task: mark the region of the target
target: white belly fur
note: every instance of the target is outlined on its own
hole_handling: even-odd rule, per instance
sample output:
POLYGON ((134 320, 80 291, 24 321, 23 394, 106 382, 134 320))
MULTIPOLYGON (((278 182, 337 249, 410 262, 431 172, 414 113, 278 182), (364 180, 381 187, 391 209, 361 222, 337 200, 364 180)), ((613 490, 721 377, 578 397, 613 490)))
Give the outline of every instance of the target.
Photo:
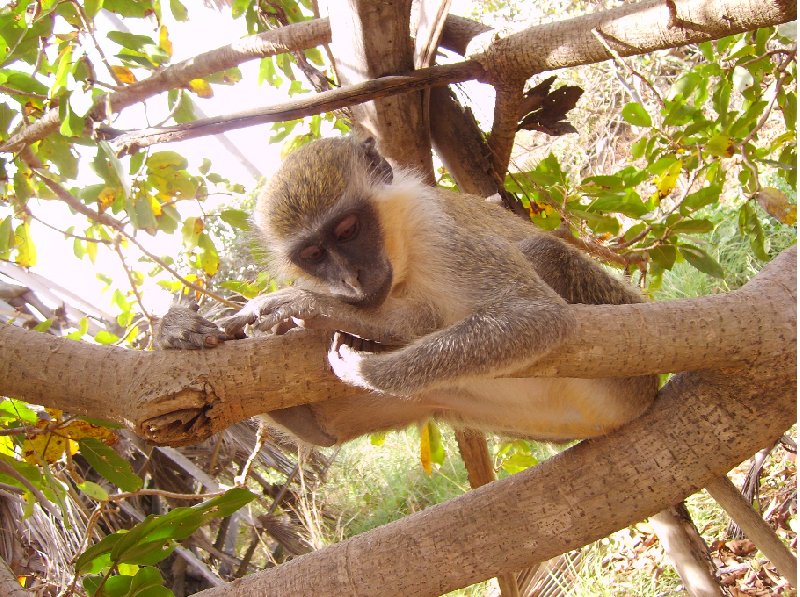
POLYGON ((630 380, 614 378, 594 379, 564 378, 496 378, 464 381, 458 388, 435 391, 425 396, 424 400, 441 410, 441 417, 457 424, 551 441, 586 438, 604 434, 641 414, 651 404, 639 392, 631 391, 630 380))

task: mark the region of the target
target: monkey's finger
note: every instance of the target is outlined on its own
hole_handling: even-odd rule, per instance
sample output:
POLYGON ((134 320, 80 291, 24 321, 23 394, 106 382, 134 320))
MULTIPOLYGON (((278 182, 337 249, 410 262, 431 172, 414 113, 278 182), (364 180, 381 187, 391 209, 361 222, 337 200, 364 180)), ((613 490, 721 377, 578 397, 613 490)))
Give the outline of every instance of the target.
POLYGON ((219 323, 227 335, 233 338, 240 338, 245 337, 244 332, 245 325, 251 324, 256 321, 257 317, 255 314, 237 315, 239 314, 221 319, 219 323))

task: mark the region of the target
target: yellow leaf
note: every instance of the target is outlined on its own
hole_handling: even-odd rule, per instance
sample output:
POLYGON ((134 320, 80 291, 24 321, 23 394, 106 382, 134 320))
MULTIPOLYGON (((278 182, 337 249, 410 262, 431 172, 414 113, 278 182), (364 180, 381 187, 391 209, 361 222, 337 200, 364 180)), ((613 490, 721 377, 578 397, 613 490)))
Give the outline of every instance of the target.
POLYGON ((36 263, 36 247, 30 236, 29 224, 26 222, 19 225, 14 232, 14 245, 17 250, 16 261, 17 264, 24 267, 34 266, 36 263))
POLYGON ((117 193, 115 189, 111 187, 104 187, 98 195, 99 209, 101 213, 111 206, 116 199, 117 193))
POLYGON ((194 221, 193 229, 195 234, 198 235, 202 233, 204 228, 204 223, 202 219, 203 218, 197 217, 194 221))
POLYGON ((683 162, 682 160, 677 160, 667 169, 655 178, 655 184, 659 192, 660 197, 665 198, 671 193, 675 186, 682 170, 683 162))
POLYGON ((420 459, 422 467, 425 473, 430 476, 432 473, 431 448, 430 441, 430 423, 426 422, 422 427, 420 431, 420 459))
POLYGON ((150 196, 151 209, 152 213, 156 216, 160 216, 162 212, 162 208, 161 204, 156 197, 150 196))
POLYGON ((793 225, 797 223, 797 206, 791 203, 785 193, 774 187, 763 187, 756 195, 755 197, 760 206, 771 216, 784 224, 793 225))
POLYGON ((56 462, 64 456, 67 448, 67 438, 50 433, 38 434, 29 439, 25 439, 22 444, 22 455, 25 461, 31 464, 52 463, 56 462))
POLYGON ((210 85, 206 80, 202 79, 194 79, 189 82, 189 89, 198 96, 202 98, 209 98, 213 97, 213 91, 210 85))
POLYGON ((168 36, 168 30, 165 25, 161 25, 159 33, 159 46, 167 55, 171 57, 173 53, 173 46, 168 36))
POLYGON ((137 80, 135 76, 129 68, 122 66, 112 65, 111 69, 115 77, 120 83, 127 84, 131 84, 136 82, 137 80))
POLYGON ((98 439, 108 445, 114 445, 117 441, 117 436, 112 430, 81 420, 77 420, 69 423, 58 429, 58 433, 73 440, 77 440, 89 437, 98 439))

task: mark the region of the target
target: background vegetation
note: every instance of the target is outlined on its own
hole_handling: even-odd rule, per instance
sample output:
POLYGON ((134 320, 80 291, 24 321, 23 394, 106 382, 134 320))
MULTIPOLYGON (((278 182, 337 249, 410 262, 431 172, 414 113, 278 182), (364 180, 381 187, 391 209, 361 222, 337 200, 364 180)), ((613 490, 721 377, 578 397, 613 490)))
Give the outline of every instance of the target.
MULTIPOLYGON (((76 340, 148 349, 158 312, 148 301, 161 289, 202 302, 211 313, 222 295, 239 300, 276 287, 276 281, 250 257, 247 214, 253 195, 244 176, 226 173, 219 157, 187 158, 180 146, 152 148, 125 158, 117 157, 101 129, 85 130, 86 114, 101 114, 104 94, 139 81, 173 62, 172 30, 194 15, 178 0, 13 2, 0 10, 0 141, 58 111, 58 132, 0 160, 0 319, 76 340), (42 258, 56 260, 69 251, 99 277, 106 291, 103 297, 83 295, 81 283, 60 290, 35 274, 42 258), (61 239, 54 252, 44 247, 48 228, 61 239)), ((183 595, 372 528, 466 491, 469 486, 449 430, 434 425, 355 441, 334 452, 301 450, 289 440, 241 425, 198 446, 182 450, 147 447, 125 431, 32 406, 6 396, 0 404, 0 553, 23 584, 47 595, 72 591, 98 595, 183 595)), ((773 256, 796 241, 796 40, 791 29, 760 31, 693 46, 571 70, 530 82, 563 91, 578 101, 559 130, 543 130, 535 116, 523 122, 506 187, 522 202, 536 225, 568 235, 605 264, 632 278, 655 301, 698 296, 739 288, 773 256)), ((256 70, 231 69, 149 100, 143 112, 104 124, 120 128, 192 121, 229 85, 256 95, 272 87, 289 96, 327 87, 336 81, 325 53, 316 49, 261 59, 256 70)), ((556 577, 568 594, 661 595, 680 592, 679 581, 666 563, 646 522, 588 547, 556 577)), ((754 595, 788 593, 781 580, 752 546, 727 534, 727 520, 702 493, 691 500, 693 514, 732 590, 754 595)), ((758 505, 783 538, 795 545, 796 505, 794 447, 788 439, 769 458, 758 505)), ((236 0, 217 17, 234 21, 241 36, 312 18, 317 4, 304 0, 236 0)), ((590 10, 586 2, 555 0, 546 4, 494 1, 461 7, 492 26, 544 21, 590 10)), ((347 118, 333 113, 272 126, 261 138, 285 152, 320 135, 347 132, 347 118)), ((516 473, 553 454, 555 447, 497 437, 490 442, 499 476, 516 473)), ((489 104, 483 90, 466 84, 458 91, 488 129, 489 104)), ((493 590, 489 582, 463 593, 481 595, 493 590)), ((237 152, 236 158, 247 167, 253 152, 237 152)), ((441 184, 453 185, 440 167, 441 184)))

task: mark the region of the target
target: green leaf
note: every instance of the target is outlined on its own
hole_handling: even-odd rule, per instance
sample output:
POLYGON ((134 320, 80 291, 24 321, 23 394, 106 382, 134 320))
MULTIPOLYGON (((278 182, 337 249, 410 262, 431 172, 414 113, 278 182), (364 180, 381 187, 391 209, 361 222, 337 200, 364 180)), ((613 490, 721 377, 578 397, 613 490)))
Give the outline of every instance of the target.
POLYGON ((201 504, 190 507, 179 507, 162 516, 151 515, 135 526, 116 543, 111 551, 112 562, 123 562, 144 565, 151 565, 165 558, 172 552, 172 541, 186 539, 199 528, 209 522, 212 518, 228 516, 257 497, 246 489, 234 488, 221 495, 201 504))
POLYGON ((189 17, 188 11, 184 5, 178 0, 169 0, 170 9, 176 21, 183 22, 187 21, 189 17))
POLYGON ((706 219, 687 219, 678 222, 670 226, 670 229, 674 232, 678 232, 686 234, 705 233, 712 231, 714 228, 714 223, 706 219))
POLYGON ((27 403, 11 398, 4 398, 0 400, 0 418, 16 420, 23 424, 31 425, 36 423, 38 419, 35 411, 29 407, 27 403))
POLYGON ((648 251, 651 261, 662 270, 670 270, 673 266, 677 256, 677 250, 675 246, 671 244, 661 244, 648 251))
POLYGON ((680 244, 678 247, 680 254, 694 267, 700 271, 719 279, 724 279, 724 271, 717 261, 706 252, 698 247, 688 244, 680 244))
POLYGON ((224 209, 220 214, 220 218, 234 228, 246 231, 250 229, 250 224, 249 215, 242 210, 234 209, 224 209))
POLYGON ((738 225, 740 232, 748 241, 753 251, 757 258, 763 261, 769 261, 769 256, 766 250, 766 241, 762 225, 755 210, 750 202, 746 202, 742 206, 739 213, 738 225))
POLYGON ((686 215, 691 212, 712 204, 719 199, 721 191, 720 187, 716 185, 710 185, 686 196, 681 205, 680 210, 681 214, 686 215))
POLYGON ((145 53, 145 49, 149 46, 157 46, 156 42, 151 37, 144 35, 139 35, 117 30, 112 30, 107 33, 107 38, 111 41, 116 43, 127 49, 145 53))
POLYGON ((81 492, 91 498, 98 501, 104 501, 108 499, 109 495, 107 491, 102 486, 90 481, 85 481, 77 485, 81 492))
POLYGON ((180 154, 174 151, 159 151, 151 154, 146 163, 148 170, 155 171, 162 169, 176 169, 180 170, 185 169, 188 165, 188 160, 180 154))
POLYGON ((90 547, 78 557, 75 564, 76 572, 78 575, 90 572, 97 572, 104 567, 110 564, 110 554, 112 549, 121 539, 126 533, 126 531, 118 531, 115 533, 107 536, 102 539, 90 547))
POLYGON ((211 238, 207 233, 203 233, 199 238, 198 245, 201 249, 199 256, 200 265, 204 272, 209 276, 216 274, 219 268, 219 256, 216 248, 211 238))
POLYGON ((623 107, 622 114, 623 119, 634 126, 645 127, 652 127, 652 120, 649 114, 641 104, 637 102, 630 102, 623 107))
POLYGON ((504 460, 502 460, 501 468, 509 474, 515 474, 538 464, 538 461, 532 454, 520 452, 516 452, 504 460))
POLYGON ((629 189, 623 193, 604 193, 589 205, 587 209, 599 212, 606 212, 621 213, 629 217, 638 218, 646 214, 651 211, 642 201, 638 194, 633 189, 629 189))
POLYGON ((119 338, 112 333, 105 330, 101 330, 94 336, 94 340, 99 344, 104 345, 111 345, 119 342, 119 338))
POLYGON ((0 255, 4 254, 14 245, 14 238, 12 216, 8 216, 1 221, 0 222, 0 255))
POLYGON ((103 0, 85 0, 84 5, 84 9, 88 17, 92 19, 96 16, 99 11, 103 6, 103 0))
POLYGON ((204 229, 204 224, 202 218, 193 216, 190 216, 184 220, 182 228, 182 239, 185 247, 190 250, 197 246, 201 235, 204 229))
POLYGON ((60 123, 59 132, 66 137, 78 137, 82 136, 85 129, 85 118, 78 115, 73 111, 67 97, 62 96, 59 106, 59 113, 60 123))
POLYGON ((94 469, 105 478, 121 489, 130 492, 136 491, 143 486, 143 481, 133 470, 129 461, 125 460, 111 448, 95 438, 84 438, 79 441, 81 454, 94 469))

